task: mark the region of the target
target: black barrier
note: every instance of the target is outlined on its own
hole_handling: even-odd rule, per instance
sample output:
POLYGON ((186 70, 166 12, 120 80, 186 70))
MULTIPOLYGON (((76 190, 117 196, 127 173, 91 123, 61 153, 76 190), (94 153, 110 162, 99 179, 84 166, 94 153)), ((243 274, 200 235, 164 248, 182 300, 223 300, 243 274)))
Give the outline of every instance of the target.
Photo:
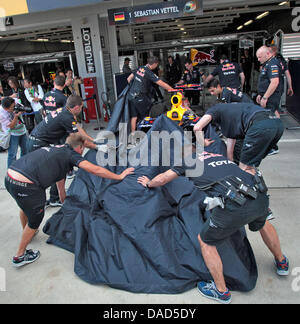
POLYGON ((290 114, 300 123, 300 60, 290 60, 289 63, 289 70, 291 74, 292 81, 294 93, 294 96, 287 96, 287 109, 290 114))

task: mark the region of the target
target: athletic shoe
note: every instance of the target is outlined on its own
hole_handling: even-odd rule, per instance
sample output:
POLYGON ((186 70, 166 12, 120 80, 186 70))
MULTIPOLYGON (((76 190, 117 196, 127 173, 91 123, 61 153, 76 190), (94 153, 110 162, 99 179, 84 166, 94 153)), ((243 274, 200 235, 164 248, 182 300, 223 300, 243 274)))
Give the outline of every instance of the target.
POLYGON ((231 295, 228 289, 225 293, 220 293, 216 287, 214 281, 206 282, 202 281, 197 284, 197 287, 199 291, 203 296, 213 300, 215 300, 223 304, 227 304, 231 303, 231 295))
POLYGON ((67 175, 67 179, 73 179, 75 176, 75 171, 74 170, 70 171, 67 175))
POLYGON ((289 262, 288 258, 284 256, 285 257, 283 261, 281 262, 279 262, 279 261, 275 259, 276 266, 277 270, 277 274, 280 276, 288 276, 289 274, 289 262))
POLYGON ((275 215, 274 217, 272 210, 269 208, 268 207, 268 212, 267 221, 270 221, 275 219, 275 215))
POLYGON ((51 202, 50 200, 50 206, 53 207, 62 207, 62 203, 58 200, 54 202, 51 202))
POLYGON ((13 261, 13 266, 19 268, 17 267, 21 267, 27 264, 33 263, 35 261, 40 257, 40 253, 39 251, 27 250, 26 250, 24 255, 19 257, 14 257, 12 263, 13 261))
POLYGON ((271 149, 269 153, 268 152, 268 156, 270 156, 275 155, 279 153, 279 149, 271 149))

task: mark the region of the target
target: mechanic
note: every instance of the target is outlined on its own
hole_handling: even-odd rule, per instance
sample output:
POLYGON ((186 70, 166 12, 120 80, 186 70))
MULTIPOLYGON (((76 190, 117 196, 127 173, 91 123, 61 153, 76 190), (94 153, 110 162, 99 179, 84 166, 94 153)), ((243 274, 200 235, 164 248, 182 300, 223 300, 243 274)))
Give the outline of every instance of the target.
POLYGON ((168 91, 170 90, 174 90, 173 88, 159 78, 153 71, 158 67, 159 63, 159 59, 156 57, 150 57, 148 60, 148 64, 139 68, 136 72, 131 74, 127 79, 128 83, 132 83, 129 93, 129 100, 131 120, 131 130, 133 134, 137 128, 137 121, 142 121, 146 117, 148 117, 152 106, 152 102, 153 84, 154 83, 168 91))
POLYGON ((60 75, 55 76, 54 84, 54 88, 50 91, 46 93, 43 100, 44 110, 44 116, 51 112, 55 111, 60 108, 64 108, 66 104, 67 100, 67 98, 63 92, 63 91, 65 87, 65 77, 60 75))
MULTIPOLYGON (((262 46, 257 52, 257 58, 261 65, 261 70, 259 78, 258 86, 258 90, 257 103, 263 107, 270 110, 279 118, 280 118, 279 110, 282 94, 283 85, 282 70, 280 63, 267 46, 262 46)), ((273 155, 279 153, 278 145, 274 145, 270 150, 269 155, 273 155)))
MULTIPOLYGON (((198 157, 204 164, 204 172, 200 177, 189 178, 199 190, 199 194, 203 196, 201 207, 202 214, 206 215, 206 221, 198 237, 202 255, 213 279, 211 282, 201 281, 197 286, 201 294, 211 299, 227 304, 231 302, 231 294, 227 288, 223 272, 223 264, 217 249, 218 245, 249 223, 249 229, 254 232, 260 231, 263 240, 275 258, 277 274, 281 276, 287 276, 289 273, 289 260, 282 254, 279 238, 275 229, 267 219, 268 213, 269 199, 267 195, 267 188, 260 173, 257 169, 254 176, 248 172, 242 171, 238 166, 221 155, 204 152, 198 157)), ((163 173, 160 174, 151 180, 145 176, 139 177, 137 182, 150 189, 163 186, 180 176, 184 176, 186 168, 176 166, 163 173)))
POLYGON ((207 85, 209 81, 213 79, 214 77, 218 76, 220 81, 221 87, 229 87, 233 89, 237 89, 242 90, 244 86, 245 80, 245 76, 239 64, 230 62, 226 55, 222 55, 221 59, 220 60, 220 65, 218 65, 215 69, 206 79, 204 84, 207 85))
POLYGON ((17 203, 20 209, 20 218, 23 229, 22 238, 17 252, 12 262, 15 267, 20 267, 33 262, 39 258, 40 252, 26 249, 43 220, 46 196, 45 190, 55 182, 58 188, 61 201, 64 202, 66 197, 65 186, 65 178, 67 173, 75 166, 81 168, 90 173, 103 178, 122 181, 128 175, 133 173, 134 169, 132 168, 127 169, 119 175, 113 173, 99 166, 93 164, 89 162, 82 157, 85 139, 78 133, 69 135, 65 145, 46 147, 36 150, 30 153, 13 163, 8 170, 5 180, 5 186, 7 190, 17 203))
MULTIPOLYGON (((86 140, 85 146, 92 149, 96 149, 96 145, 92 143, 93 139, 80 127, 78 126, 76 117, 81 114, 83 103, 82 98, 76 95, 71 95, 67 100, 65 108, 60 108, 54 111, 50 111, 50 112, 41 123, 36 126, 29 137, 28 144, 29 153, 42 147, 53 145, 63 144, 66 137, 70 134, 79 132, 86 140)), ((51 207, 60 207, 61 203, 59 200, 58 192, 55 184, 52 185, 50 191, 50 202, 48 202, 51 207)))
MULTIPOLYGON (((219 98, 219 100, 223 103, 231 103, 235 102, 248 103, 253 103, 253 100, 246 94, 236 89, 234 89, 227 87, 221 87, 220 82, 220 81, 214 78, 207 85, 209 91, 211 95, 213 95, 219 98)), ((237 139, 235 145, 234 151, 233 160, 235 163, 239 164, 241 151, 243 144, 243 139, 237 139)))
POLYGON ((223 134, 227 139, 227 157, 233 162, 233 154, 235 145, 237 139, 244 139, 240 160, 240 168, 244 170, 252 170, 255 174, 255 167, 258 167, 263 159, 267 156, 271 148, 278 143, 284 132, 284 127, 281 120, 272 115, 271 111, 265 109, 257 105, 249 103, 233 103, 229 104, 218 104, 210 108, 195 126, 194 129, 195 132, 201 131, 209 124, 213 121, 219 125, 223 134))
MULTIPOLYGON (((183 75, 181 79, 177 84, 179 85, 184 84, 200 84, 202 76, 198 68, 193 66, 193 63, 191 59, 187 59, 185 63, 185 70, 183 75)), ((190 90, 185 92, 185 97, 189 99, 190 104, 195 106, 199 105, 200 99, 200 91, 198 90, 190 90)))

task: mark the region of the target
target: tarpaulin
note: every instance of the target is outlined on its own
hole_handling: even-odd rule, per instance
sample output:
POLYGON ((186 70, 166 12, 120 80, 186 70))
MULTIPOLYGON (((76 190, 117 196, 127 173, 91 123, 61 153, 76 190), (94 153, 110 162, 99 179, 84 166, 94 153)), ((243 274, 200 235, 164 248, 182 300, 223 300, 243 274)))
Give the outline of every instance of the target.
MULTIPOLYGON (((160 166, 155 167, 137 166, 134 174, 127 177, 121 182, 103 179, 79 170, 68 191, 67 198, 62 208, 48 220, 43 231, 49 235, 48 242, 73 252, 75 256, 74 272, 82 279, 92 284, 105 284, 115 288, 141 293, 175 294, 184 292, 195 287, 200 280, 211 280, 212 278, 203 260, 197 236, 203 226, 205 218, 201 209, 201 203, 205 197, 205 193, 198 190, 188 178, 180 177, 163 188, 148 189, 137 183, 137 177, 145 175, 152 179, 164 169, 160 166)), ((255 259, 244 230, 242 229, 217 247, 223 262, 225 279, 229 289, 241 291, 250 291, 256 286, 257 270, 255 259)), ((154 130, 163 130, 169 132, 181 129, 164 115, 155 121, 152 131, 147 132, 146 141, 154 130)), ((86 159, 96 164, 96 151, 88 151, 86 159)), ((111 171, 121 173, 126 167, 106 167, 111 171)), ((116 109, 112 124, 118 119, 116 109)), ((119 118, 125 110, 120 109, 119 118)))

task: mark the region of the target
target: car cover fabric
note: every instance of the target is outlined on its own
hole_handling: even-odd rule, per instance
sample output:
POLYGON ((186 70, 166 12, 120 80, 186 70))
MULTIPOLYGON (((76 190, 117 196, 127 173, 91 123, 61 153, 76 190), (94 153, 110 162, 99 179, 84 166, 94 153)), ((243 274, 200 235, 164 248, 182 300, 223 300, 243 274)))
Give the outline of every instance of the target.
MULTIPOLYGON (((207 195, 194 186, 192 181, 184 177, 180 177, 162 188, 148 189, 137 183, 137 177, 144 175, 152 178, 168 168, 161 165, 155 167, 137 166, 134 174, 127 177, 121 182, 100 178, 88 173, 83 170, 79 170, 69 189, 63 207, 46 222, 43 230, 49 237, 48 242, 75 254, 74 271, 82 279, 91 284, 104 284, 111 287, 137 293, 179 294, 194 288, 199 280, 213 280, 204 262, 197 237, 206 219, 201 204, 207 195)), ((226 284, 230 290, 249 291, 255 287, 257 279, 257 268, 254 255, 243 228, 217 247, 223 262, 226 284)), ((146 144, 152 131, 157 130, 171 132, 175 130, 182 131, 176 124, 165 116, 161 116, 155 122, 152 129, 140 145, 146 144)), ((126 94, 122 104, 113 111, 115 115, 109 128, 117 131, 117 120, 129 121, 126 116, 126 94)), ((84 158, 93 163, 99 162, 96 151, 90 150, 84 158)), ((127 167, 105 167, 113 172, 120 173, 127 167)), ((175 140, 173 145, 183 145, 175 140)))

